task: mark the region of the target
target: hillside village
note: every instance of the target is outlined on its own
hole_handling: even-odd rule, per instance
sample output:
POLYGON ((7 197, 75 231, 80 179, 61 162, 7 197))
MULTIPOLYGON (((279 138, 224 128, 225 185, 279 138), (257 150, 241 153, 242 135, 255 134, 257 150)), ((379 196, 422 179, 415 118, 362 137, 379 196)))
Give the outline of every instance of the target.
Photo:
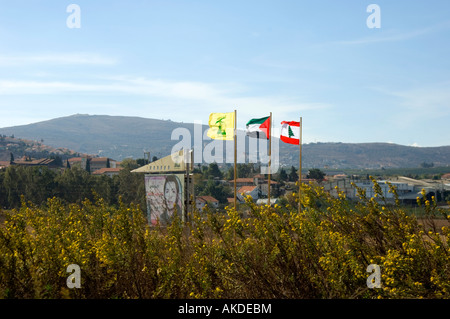
MULTIPOLYGON (((190 133, 193 140, 195 129, 201 129, 192 123, 185 123, 166 120, 125 116, 90 115, 86 114, 76 114, 69 116, 57 118, 46 121, 24 125, 4 128, 0 128, 0 134, 19 137, 28 139, 36 148, 40 144, 50 145, 65 159, 65 151, 58 148, 62 146, 82 154, 113 158, 119 161, 130 157, 136 159, 143 157, 143 152, 150 151, 159 158, 169 155, 173 146, 180 141, 171 139, 172 132, 176 129, 182 129, 190 133)), ((358 143, 320 142, 304 143, 303 148, 302 162, 304 167, 312 167, 334 169, 358 169, 407 168, 418 167, 422 162, 433 163, 437 167, 445 167, 450 165, 450 146, 430 147, 416 147, 391 143, 358 143)), ((280 156, 286 166, 298 165, 298 152, 295 146, 278 141, 280 156)), ((248 153, 249 140, 243 131, 245 138, 243 143, 248 153)), ((206 124, 200 127, 203 132, 209 128, 206 124)), ((0 149, 0 160, 9 160, 3 156, 0 149)), ((32 156, 38 159, 45 156, 32 156)), ((13 153, 18 157, 25 155, 13 153)), ((70 155, 72 157, 81 155, 70 155)))
MULTIPOLYGON (((120 162, 108 157, 101 157, 77 153, 68 149, 61 148, 57 149, 46 146, 41 142, 18 139, 12 137, 0 136, 0 149, 2 157, 0 161, 0 170, 6 170, 9 166, 20 167, 45 167, 58 174, 67 169, 77 168, 93 176, 105 176, 112 178, 124 170, 128 172, 150 161, 142 159, 126 159, 120 162), (46 157, 35 158, 36 155, 46 155, 46 157), (15 154, 26 154, 16 158, 15 154)), ((219 166, 215 163, 207 165, 199 165, 193 170, 195 187, 196 207, 201 210, 206 204, 213 208, 219 208, 234 202, 234 181, 231 167, 224 165, 219 166)), ((439 202, 444 202, 450 200, 450 173, 433 176, 433 179, 415 178, 403 176, 379 176, 378 180, 387 201, 394 201, 394 196, 389 190, 388 182, 396 187, 399 199, 403 205, 414 205, 424 188, 428 197, 435 196, 439 202)), ((334 197, 338 197, 338 191, 345 193, 346 197, 350 199, 357 199, 357 190, 351 183, 364 190, 369 198, 373 196, 373 185, 368 176, 331 172, 327 172, 326 167, 323 172, 323 176, 312 178, 309 173, 302 172, 302 183, 318 183, 334 197)), ((268 203, 268 180, 267 175, 258 174, 255 164, 239 164, 236 183, 237 189, 237 200, 242 203, 245 196, 250 196, 256 204, 264 205, 268 203)), ((271 196, 270 205, 278 204, 280 198, 297 191, 298 170, 292 166, 288 173, 285 167, 272 176, 270 183, 271 196)))

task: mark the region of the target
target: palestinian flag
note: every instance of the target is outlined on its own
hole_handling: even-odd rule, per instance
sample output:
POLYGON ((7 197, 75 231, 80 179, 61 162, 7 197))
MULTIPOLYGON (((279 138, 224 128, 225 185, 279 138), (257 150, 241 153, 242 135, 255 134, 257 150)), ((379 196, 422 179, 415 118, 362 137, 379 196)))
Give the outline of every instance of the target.
POLYGON ((284 142, 290 144, 294 144, 298 145, 300 142, 300 122, 292 121, 283 121, 282 123, 281 121, 282 126, 281 128, 280 139, 284 142))
POLYGON ((270 116, 267 117, 265 117, 256 119, 252 119, 246 123, 246 132, 248 136, 258 138, 262 138, 269 139, 270 133, 270 116))

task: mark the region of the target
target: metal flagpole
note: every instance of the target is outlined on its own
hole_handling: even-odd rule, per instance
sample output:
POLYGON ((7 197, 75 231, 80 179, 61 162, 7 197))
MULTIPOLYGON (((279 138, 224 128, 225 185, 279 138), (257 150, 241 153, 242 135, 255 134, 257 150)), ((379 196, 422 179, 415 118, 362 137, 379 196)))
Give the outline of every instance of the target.
POLYGON ((183 221, 186 222, 188 221, 189 212, 190 208, 190 195, 191 197, 190 190, 190 160, 189 155, 190 157, 190 151, 187 151, 187 153, 186 153, 186 149, 183 149, 183 154, 185 163, 186 175, 186 211, 184 212, 183 221))
POLYGON ((302 174, 302 117, 300 117, 300 126, 299 145, 299 202, 298 206, 299 210, 299 213, 301 213, 301 192, 302 174))
POLYGON ((235 109, 234 111, 234 207, 236 211, 237 209, 237 191, 236 186, 237 168, 237 144, 237 134, 236 129, 237 113, 235 109))
POLYGON ((270 112, 269 123, 269 128, 268 132, 269 136, 269 154, 268 152, 269 157, 269 161, 268 166, 269 170, 268 175, 268 204, 270 207, 270 192, 271 174, 271 135, 272 117, 272 112, 270 112))

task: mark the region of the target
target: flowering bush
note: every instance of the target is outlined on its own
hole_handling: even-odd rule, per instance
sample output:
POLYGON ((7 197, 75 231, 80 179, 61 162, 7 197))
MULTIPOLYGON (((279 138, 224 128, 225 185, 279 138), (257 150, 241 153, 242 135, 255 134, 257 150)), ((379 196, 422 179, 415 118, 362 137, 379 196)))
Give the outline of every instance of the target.
POLYGON ((450 246, 448 225, 439 229, 433 222, 438 218, 448 218, 448 210, 439 209, 434 200, 418 200, 426 216, 425 223, 419 223, 416 217, 407 214, 398 204, 391 205, 386 202, 378 184, 374 181, 375 197, 367 198, 362 189, 357 190, 360 198, 356 203, 347 200, 343 192, 335 199, 320 187, 313 185, 302 185, 301 214, 297 209, 299 204, 297 195, 287 198, 283 206, 256 206, 249 197, 242 211, 227 207, 224 213, 192 211, 186 224, 175 218, 169 226, 150 227, 139 206, 120 203, 115 207, 108 206, 101 198, 93 202, 87 200, 80 204, 65 205, 57 198, 49 199, 44 207, 37 207, 23 201, 20 209, 2 212, 6 220, 0 227, 0 297, 5 298, 450 298, 450 246), (78 264, 81 270, 81 288, 68 289, 66 267, 71 264, 78 264), (368 288, 367 279, 370 274, 366 270, 369 264, 379 264, 381 272, 381 288, 368 288))

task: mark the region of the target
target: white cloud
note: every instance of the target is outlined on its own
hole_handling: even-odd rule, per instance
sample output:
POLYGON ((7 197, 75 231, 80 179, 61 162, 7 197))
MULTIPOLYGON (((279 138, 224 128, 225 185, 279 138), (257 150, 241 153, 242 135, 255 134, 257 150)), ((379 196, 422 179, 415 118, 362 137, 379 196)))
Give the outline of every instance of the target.
MULTIPOLYGON (((130 104, 136 104, 126 106, 127 110, 136 113, 145 113, 149 117, 154 110, 156 118, 164 117, 177 121, 193 122, 192 121, 205 118, 205 113, 214 112, 230 112, 236 109, 238 113, 238 125, 244 125, 250 118, 268 115, 272 111, 278 117, 273 119, 274 125, 284 120, 295 120, 300 116, 300 112, 308 110, 322 110, 330 107, 329 104, 317 102, 303 102, 295 98, 275 95, 253 96, 240 85, 236 83, 213 84, 200 82, 178 81, 171 81, 155 79, 120 77, 115 77, 104 80, 101 84, 93 83, 83 83, 59 81, 28 81, 0 80, 0 95, 16 95, 22 97, 26 95, 61 95, 61 99, 64 99, 63 95, 67 93, 106 95, 109 102, 112 95, 130 95, 130 104), (153 110, 148 110, 142 111, 144 105, 150 105, 153 110)), ((96 113, 93 107, 92 112, 96 113)))
MULTIPOLYGON (((395 97, 399 99, 398 106, 402 107, 404 111, 417 112, 425 112, 430 115, 434 115, 439 116, 443 114, 449 114, 450 108, 450 81, 429 84, 425 84, 404 89, 395 89, 380 87, 371 87, 372 90, 390 96, 395 97)), ((425 114, 420 114, 418 115, 422 116, 425 114)))
MULTIPOLYGON (((442 82, 419 86, 415 86, 401 89, 371 88, 378 92, 384 94, 392 98, 388 103, 390 109, 385 111, 386 117, 386 121, 390 124, 392 129, 400 130, 406 132, 410 132, 410 138, 414 138, 417 142, 418 135, 423 135, 419 141, 423 145, 427 143, 423 140, 425 135, 429 135, 433 131, 436 137, 431 139, 434 145, 444 145, 449 142, 436 142, 440 139, 445 140, 445 134, 439 133, 445 126, 446 120, 450 115, 450 82, 442 82)), ((411 140, 405 143, 412 143, 411 140)))
POLYGON ((0 56, 0 67, 11 67, 35 65, 47 64, 60 65, 112 65, 117 64, 118 60, 114 58, 103 56, 99 54, 78 52, 80 53, 63 53, 41 54, 30 55, 12 56, 4 55, 0 56))
POLYGON ((402 89, 397 90, 381 88, 373 88, 374 90, 400 99, 398 105, 403 108, 407 112, 422 117, 425 115, 433 117, 436 116, 441 116, 444 114, 449 114, 450 110, 450 81, 442 82, 413 87, 401 90, 402 89))

